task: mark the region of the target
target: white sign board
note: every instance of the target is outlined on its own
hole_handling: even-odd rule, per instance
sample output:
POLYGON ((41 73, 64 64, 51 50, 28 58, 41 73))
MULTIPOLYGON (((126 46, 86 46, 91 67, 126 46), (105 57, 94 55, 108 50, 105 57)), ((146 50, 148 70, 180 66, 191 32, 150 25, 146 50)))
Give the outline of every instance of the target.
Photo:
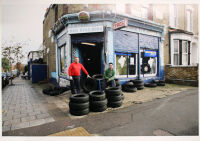
POLYGON ((90 33, 99 32, 103 32, 103 26, 95 26, 93 27, 80 27, 72 28, 68 28, 68 34, 72 34, 85 33, 90 33))

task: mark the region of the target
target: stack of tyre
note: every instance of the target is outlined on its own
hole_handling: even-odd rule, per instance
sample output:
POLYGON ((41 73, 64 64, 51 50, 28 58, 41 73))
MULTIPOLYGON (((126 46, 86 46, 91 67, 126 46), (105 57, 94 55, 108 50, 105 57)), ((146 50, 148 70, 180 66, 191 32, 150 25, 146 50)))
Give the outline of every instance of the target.
POLYGON ((109 87, 105 89, 106 96, 108 100, 108 107, 116 108, 121 106, 123 102, 124 98, 124 96, 121 90, 121 88, 117 87, 109 87))
POLYGON ((83 88, 83 89, 85 93, 88 93, 97 89, 97 81, 93 78, 88 78, 84 81, 83 88))
POLYGON ((137 90, 141 90, 144 89, 144 85, 143 80, 139 79, 134 79, 136 80, 130 80, 134 85, 137 89, 137 90))
POLYGON ((89 103, 90 107, 90 111, 95 112, 101 112, 106 110, 107 108, 107 106, 108 102, 104 91, 100 91, 99 90, 95 91, 91 91, 89 94, 89 98, 90 102, 89 101, 90 105, 89 103))
POLYGON ((165 86, 165 80, 152 80, 152 83, 156 84, 158 86, 165 86))
MULTIPOLYGON (((121 87, 119 79, 114 79, 115 81, 116 87, 122 88, 121 87)), ((106 83, 106 87, 112 87, 112 85, 111 81, 106 83)))
POLYGON ((89 113, 89 95, 87 94, 77 94, 70 96, 69 108, 70 114, 77 116, 81 116, 86 115, 89 113))
POLYGON ((105 90, 106 84, 106 82, 104 76, 101 74, 96 74, 92 76, 93 80, 94 78, 95 80, 97 84, 96 90, 97 89, 98 90, 102 89, 100 90, 105 90))
POLYGON ((130 93, 135 92, 137 91, 137 89, 133 83, 134 82, 129 81, 131 82, 128 82, 122 85, 122 90, 125 92, 132 92, 130 93))
POLYGON ((157 87, 157 84, 152 82, 150 83, 145 83, 145 87, 148 87, 153 88, 157 87))

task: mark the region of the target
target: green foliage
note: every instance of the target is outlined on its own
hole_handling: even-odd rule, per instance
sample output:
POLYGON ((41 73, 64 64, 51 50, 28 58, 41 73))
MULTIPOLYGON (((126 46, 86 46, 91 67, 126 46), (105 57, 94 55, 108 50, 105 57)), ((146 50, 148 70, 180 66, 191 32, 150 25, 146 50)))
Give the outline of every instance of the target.
POLYGON ((6 72, 10 70, 9 61, 8 59, 4 57, 3 59, 2 57, 2 67, 4 72, 6 72))
POLYGON ((3 46, 2 49, 3 47, 2 52, 2 56, 7 59, 9 63, 9 67, 11 67, 15 62, 18 70, 19 70, 20 65, 19 65, 21 60, 24 56, 22 52, 22 45, 20 43, 16 43, 18 44, 14 44, 9 46, 3 46))

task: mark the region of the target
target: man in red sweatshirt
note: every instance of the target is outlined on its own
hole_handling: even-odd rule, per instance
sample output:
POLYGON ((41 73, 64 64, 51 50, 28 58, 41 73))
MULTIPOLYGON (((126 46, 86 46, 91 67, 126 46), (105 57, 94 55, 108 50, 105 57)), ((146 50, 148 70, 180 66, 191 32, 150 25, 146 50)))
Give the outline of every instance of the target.
MULTIPOLYGON (((88 74, 88 73, 81 63, 79 63, 79 59, 80 58, 76 57, 74 58, 74 62, 70 64, 68 72, 70 77, 70 79, 71 81, 73 77, 73 80, 75 86, 76 86, 77 92, 78 93, 80 93, 80 73, 82 68, 83 72, 88 76, 86 77, 90 77, 88 74)), ((72 87, 75 87, 73 85, 72 87)), ((72 88, 73 89, 75 88, 72 88)))

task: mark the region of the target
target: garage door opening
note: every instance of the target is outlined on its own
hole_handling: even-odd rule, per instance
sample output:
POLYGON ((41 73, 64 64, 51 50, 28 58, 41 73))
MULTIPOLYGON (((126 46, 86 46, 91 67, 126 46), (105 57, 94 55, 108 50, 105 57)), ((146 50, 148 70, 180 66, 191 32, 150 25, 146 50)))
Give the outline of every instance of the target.
MULTIPOLYGON (((86 69, 91 77, 92 76, 95 74, 101 74, 103 69, 103 33, 93 33, 89 34, 80 34, 72 35, 72 46, 74 50, 72 50, 74 56, 78 56, 80 60, 80 61, 86 69)), ((83 72, 82 74, 83 78, 85 76, 83 72)))

